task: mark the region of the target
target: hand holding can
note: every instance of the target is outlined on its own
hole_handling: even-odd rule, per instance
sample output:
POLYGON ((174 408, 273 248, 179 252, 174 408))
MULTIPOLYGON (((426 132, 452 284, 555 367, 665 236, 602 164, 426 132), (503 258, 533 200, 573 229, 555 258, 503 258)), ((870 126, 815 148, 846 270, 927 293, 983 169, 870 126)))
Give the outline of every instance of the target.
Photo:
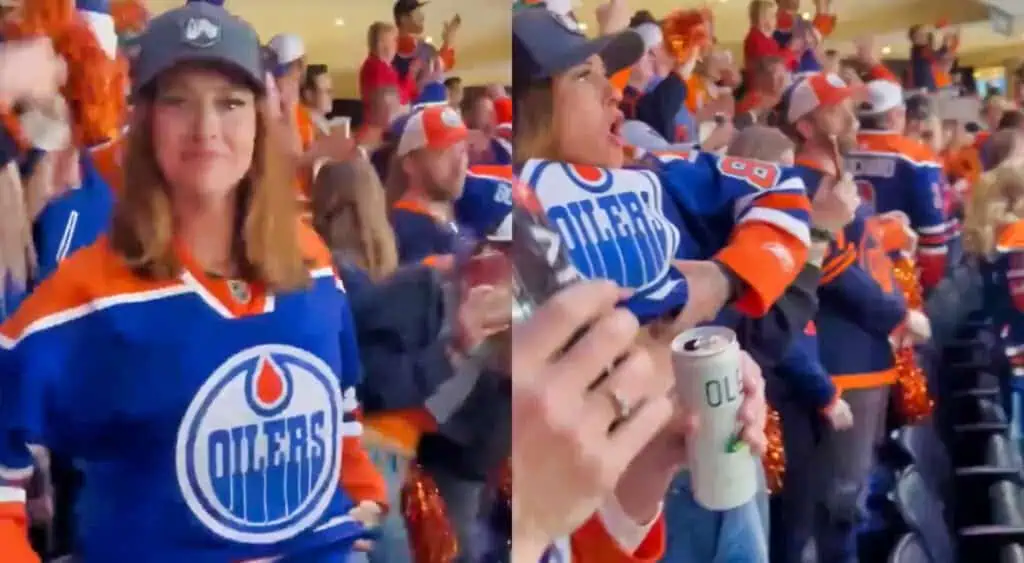
POLYGON ((709 510, 726 510, 740 506, 751 500, 757 490, 755 457, 741 436, 742 427, 738 419, 744 399, 741 354, 735 333, 725 327, 701 327, 682 332, 671 344, 677 391, 684 406, 700 418, 700 426, 686 449, 696 501, 709 510))

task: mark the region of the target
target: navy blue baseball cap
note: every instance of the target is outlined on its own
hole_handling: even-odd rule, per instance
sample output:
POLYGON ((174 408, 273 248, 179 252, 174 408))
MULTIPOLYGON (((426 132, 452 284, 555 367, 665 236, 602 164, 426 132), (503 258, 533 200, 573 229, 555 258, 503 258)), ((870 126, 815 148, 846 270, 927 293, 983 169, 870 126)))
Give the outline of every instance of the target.
POLYGON ((643 55, 645 48, 641 36, 631 29, 593 39, 587 39, 573 16, 557 14, 543 7, 532 7, 516 12, 513 18, 513 89, 521 90, 539 82, 545 81, 575 66, 583 63, 593 55, 600 55, 609 76, 636 63, 643 55))
POLYGON ((150 22, 138 40, 138 53, 131 64, 133 96, 137 97, 153 83, 161 74, 183 63, 196 62, 216 63, 236 71, 258 92, 265 91, 264 59, 257 33, 248 23, 218 6, 208 2, 193 1, 183 6, 160 14, 150 22))

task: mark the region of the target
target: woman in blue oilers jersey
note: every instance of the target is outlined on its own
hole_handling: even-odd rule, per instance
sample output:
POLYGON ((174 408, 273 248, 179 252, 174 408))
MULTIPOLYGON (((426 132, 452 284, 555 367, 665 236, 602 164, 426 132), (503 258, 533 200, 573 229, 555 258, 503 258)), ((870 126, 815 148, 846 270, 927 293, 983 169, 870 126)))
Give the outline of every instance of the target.
POLYGON ((355 390, 361 369, 347 299, 320 239, 299 221, 292 190, 292 171, 267 111, 258 37, 250 25, 212 4, 192 3, 154 18, 140 40, 133 78, 134 121, 125 161, 126 188, 118 201, 110 234, 66 260, 0 328, 0 531, 0 560, 15 563, 39 561, 26 540, 24 486, 34 473, 33 453, 47 450, 74 460, 84 477, 76 508, 75 560, 85 563, 282 560, 342 563, 386 507, 384 485, 362 447, 355 390))
MULTIPOLYGON (((702 154, 646 154, 644 170, 626 165, 618 129, 622 121, 618 95, 607 77, 635 63, 643 49, 642 41, 632 30, 587 41, 570 19, 533 7, 513 15, 513 79, 516 125, 515 154, 518 176, 536 191, 539 201, 564 238, 574 265, 588 278, 609 278, 635 291, 624 304, 648 327, 645 338, 662 377, 672 377, 663 337, 715 317, 729 302, 746 315, 763 316, 797 275, 807 256, 809 205, 800 182, 775 165, 702 154), (667 331, 653 327, 667 317, 673 321, 667 331)), ((632 522, 632 531, 614 532, 615 540, 598 539, 593 523, 586 524, 572 539, 575 555, 587 544, 617 547, 626 559, 658 560, 664 540, 658 521, 661 501, 682 464, 685 440, 671 429, 655 439, 626 471, 609 503, 619 525, 632 522)), ((763 445, 764 398, 760 377, 748 377, 749 392, 742 415, 746 438, 758 452, 763 445)), ((627 386, 617 390, 604 383, 594 392, 608 395, 612 403, 634 405, 646 399, 627 386)), ((593 519, 608 524, 601 510, 593 519)))

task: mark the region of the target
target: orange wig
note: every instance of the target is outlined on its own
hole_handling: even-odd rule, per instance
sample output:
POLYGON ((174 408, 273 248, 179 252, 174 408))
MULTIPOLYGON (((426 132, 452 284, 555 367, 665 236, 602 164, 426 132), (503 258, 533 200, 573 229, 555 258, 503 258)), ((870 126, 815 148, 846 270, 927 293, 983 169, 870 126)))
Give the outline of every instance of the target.
POLYGON ((144 29, 150 18, 150 14, 143 4, 140 0, 113 0, 110 4, 110 11, 115 23, 116 34, 121 38, 130 38, 139 35, 144 29))
POLYGON ((3 34, 4 38, 13 40, 46 35, 53 41, 55 51, 66 61, 68 72, 67 81, 62 92, 71 110, 72 127, 76 144, 87 147, 116 138, 125 122, 128 69, 125 59, 111 60, 101 47, 87 23, 74 8, 74 3, 67 0, 34 0, 24 4, 21 18, 11 22, 3 34))

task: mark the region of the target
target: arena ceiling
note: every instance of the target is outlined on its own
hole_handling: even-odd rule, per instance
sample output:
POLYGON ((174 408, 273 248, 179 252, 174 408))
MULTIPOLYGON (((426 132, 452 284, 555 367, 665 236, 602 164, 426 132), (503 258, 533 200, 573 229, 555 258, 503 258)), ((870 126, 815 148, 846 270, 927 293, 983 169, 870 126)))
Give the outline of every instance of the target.
MULTIPOLYGON (((285 32, 299 33, 306 40, 310 62, 327 63, 334 72, 336 95, 356 97, 358 69, 366 55, 366 30, 373 21, 391 21, 393 0, 225 0, 229 9, 250 21, 265 40, 276 33, 285 32)), ((493 82, 507 83, 510 79, 510 0, 432 0, 425 8, 427 35, 440 41, 442 23, 456 13, 462 14, 463 24, 457 43, 457 74, 470 84, 493 82)), ((154 13, 179 6, 185 0, 147 0, 147 4, 154 13)))
MULTIPOLYGON (((888 47, 888 57, 903 58, 908 54, 907 28, 916 23, 934 23, 943 18, 963 29, 962 63, 974 65, 1000 64, 1006 59, 1024 55, 1024 37, 1021 28, 1012 38, 996 34, 988 22, 988 9, 986 3, 1006 0, 832 0, 838 14, 838 24, 831 43, 842 50, 852 52, 851 40, 867 35, 875 35, 877 44, 888 47)), ((648 8, 658 17, 680 7, 710 5, 714 11, 717 38, 739 55, 742 51, 742 41, 750 27, 747 12, 749 0, 631 0, 631 6, 648 8)), ((602 0, 584 0, 580 13, 589 18, 588 23, 592 26, 594 9, 602 0)), ((801 0, 805 10, 813 11, 813 0, 801 0)), ((1018 18, 1019 27, 1024 28, 1024 18, 1018 18)))
MULTIPOLYGON (((944 18, 963 29, 962 63, 976 66, 997 65, 1024 54, 1024 29, 1009 37, 995 33, 988 21, 987 3, 1002 0, 833 0, 839 16, 839 25, 830 43, 846 52, 852 39, 870 34, 876 36, 876 42, 885 47, 889 57, 901 58, 907 55, 906 29, 912 24, 931 22, 944 18)), ((327 63, 334 71, 337 93, 342 96, 356 96, 358 68, 366 54, 365 29, 375 20, 390 20, 392 0, 227 0, 229 7, 253 23, 264 38, 283 31, 300 33, 307 41, 311 61, 327 63)), ((464 24, 457 45, 457 74, 469 83, 508 82, 510 75, 510 0, 432 0, 426 7, 427 35, 439 40, 442 21, 456 13, 462 14, 464 24)), ((716 15, 716 35, 739 55, 748 26, 746 11, 749 0, 628 0, 633 8, 646 8, 660 16, 678 7, 711 5, 716 15)), ((576 0, 578 11, 592 27, 594 9, 605 0, 576 0)), ((183 0, 148 0, 149 7, 157 11, 180 5, 183 0)), ((812 0, 801 0, 808 10, 812 9, 812 0)), ((1019 27, 1024 28, 1024 17, 1018 18, 1019 27)))

